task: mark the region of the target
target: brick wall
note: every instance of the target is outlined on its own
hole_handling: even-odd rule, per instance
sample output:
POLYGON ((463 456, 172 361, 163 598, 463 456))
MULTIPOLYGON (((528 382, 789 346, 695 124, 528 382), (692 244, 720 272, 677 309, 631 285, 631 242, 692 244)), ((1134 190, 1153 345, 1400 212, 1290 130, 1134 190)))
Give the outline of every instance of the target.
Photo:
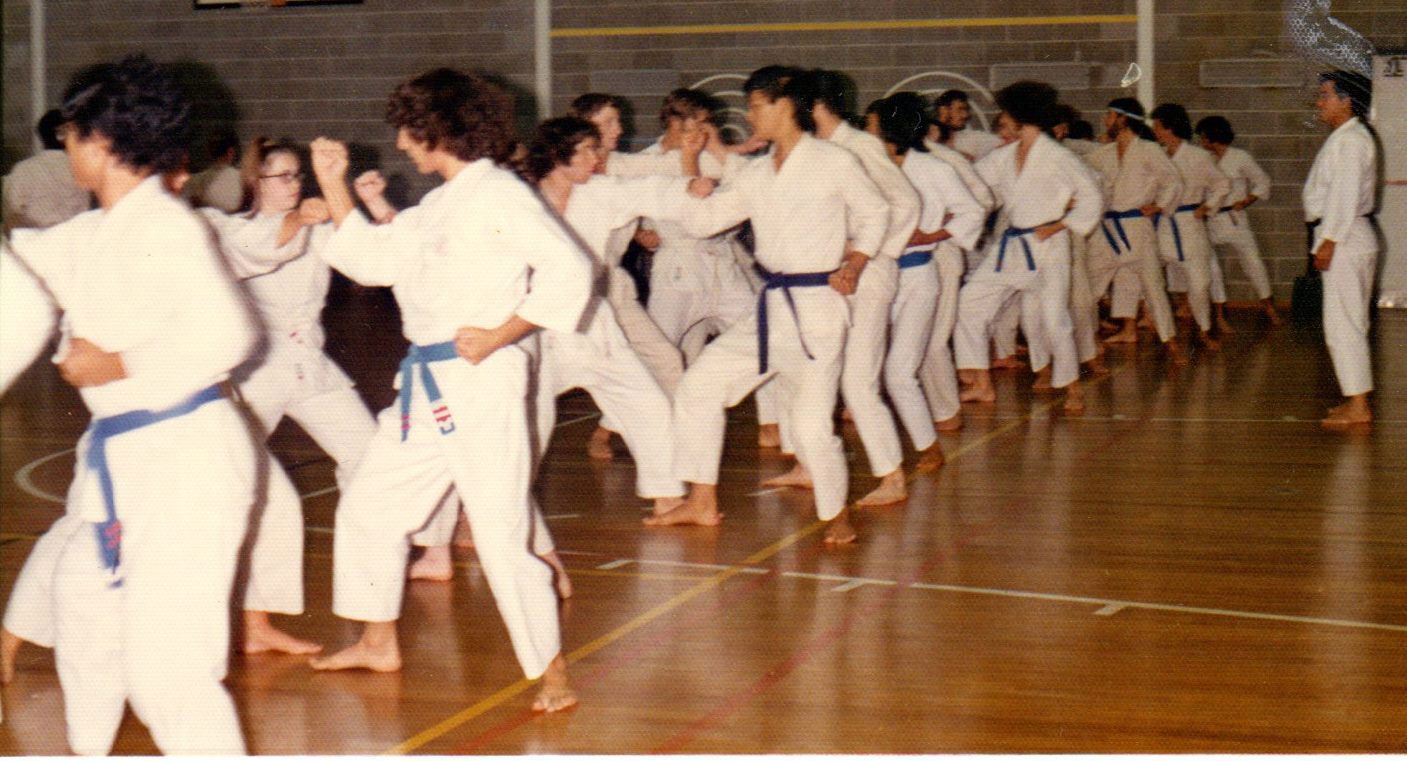
MULTIPOLYGON (((198 109, 204 129, 234 121, 242 138, 262 133, 304 141, 324 133, 355 141, 397 178, 402 196, 412 201, 431 185, 402 159, 382 118, 385 95, 396 82, 432 66, 449 65, 497 74, 518 93, 523 124, 532 121, 532 4, 526 0, 366 0, 365 4, 268 10, 192 10, 188 0, 47 0, 48 99, 55 103, 68 77, 84 65, 140 49, 161 60, 178 61, 204 94, 198 109)), ((912 74, 945 71, 990 86, 1020 75, 1023 64, 1057 64, 1067 100, 1097 124, 1104 102, 1124 93, 1118 82, 1135 55, 1133 23, 1070 24, 1050 24, 923 29, 816 31, 557 38, 553 42, 553 110, 560 113, 575 94, 594 89, 620 92, 634 104, 636 144, 654 139, 659 98, 669 89, 722 73, 745 74, 755 66, 777 62, 842 69, 854 78, 861 106, 912 74)), ((1299 186, 1323 134, 1309 110, 1312 64, 1299 64, 1302 85, 1276 88, 1204 88, 1198 80, 1202 60, 1255 57, 1295 59, 1281 35, 1281 0, 1158 0, 1156 78, 1158 99, 1182 101, 1196 118, 1219 111, 1233 120, 1243 146, 1255 153, 1274 178, 1273 196, 1253 217, 1282 299, 1302 267, 1299 186)), ((552 0, 555 29, 771 22, 983 18, 1039 13, 1045 16, 1133 14, 1134 0, 1044 0, 1033 8, 1000 0, 668 0, 552 0)), ((29 148, 28 0, 7 0, 3 5, 5 167, 29 148)), ((1334 13, 1384 48, 1407 49, 1407 7, 1378 0, 1335 0, 1334 13)), ((1227 273, 1233 300, 1248 297, 1245 280, 1234 263, 1227 273)), ((915 82, 915 90, 953 86, 959 80, 938 76, 915 82)), ((716 82, 712 89, 736 87, 734 82, 716 82)))

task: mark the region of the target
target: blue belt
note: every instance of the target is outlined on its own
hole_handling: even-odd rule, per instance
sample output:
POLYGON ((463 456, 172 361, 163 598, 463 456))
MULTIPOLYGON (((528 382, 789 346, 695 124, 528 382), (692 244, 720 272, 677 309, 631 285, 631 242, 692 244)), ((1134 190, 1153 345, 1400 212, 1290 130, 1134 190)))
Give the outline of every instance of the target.
POLYGON ((1179 228, 1175 215, 1178 213, 1182 213, 1195 210, 1200 208, 1200 204, 1193 203, 1179 206, 1174 210, 1174 216, 1171 217, 1170 222, 1176 248, 1178 261, 1181 262, 1185 261, 1183 246, 1179 228))
MULTIPOLYGON (((115 573, 119 565, 122 529, 121 523, 116 514, 113 482, 106 457, 105 446, 108 438, 188 414, 205 404, 226 397, 220 383, 204 389, 177 405, 161 410, 135 410, 108 417, 93 420, 88 427, 89 439, 86 464, 98 477, 106 512, 106 520, 94 525, 103 566, 115 573)), ((111 586, 120 586, 120 580, 115 580, 111 586)))
POLYGON ((1001 237, 995 268, 995 272, 1001 272, 1007 245, 1009 240, 1014 238, 1019 240, 1023 248, 1024 255, 1028 265, 1028 270, 1032 271, 1036 269, 1030 246, 1025 237, 1040 228, 1059 221, 1054 220, 1027 228, 1009 227, 1004 230, 1001 237))
POLYGON ((1141 209, 1136 208, 1123 211, 1112 211, 1104 213, 1100 228, 1113 252, 1117 255, 1123 254, 1104 220, 1112 220, 1116 231, 1125 248, 1131 252, 1132 248, 1122 223, 1122 219, 1140 218, 1144 216, 1141 209))
POLYGON ((766 374, 768 367, 768 339, 769 335, 767 301, 767 291, 778 289, 782 290, 798 330, 798 335, 803 351, 808 359, 814 359, 805 343, 794 301, 790 291, 791 287, 820 287, 829 285, 829 277, 834 271, 803 273, 771 273, 759 264, 755 268, 764 280, 763 288, 759 294, 758 317, 759 374, 766 374))
POLYGON ((901 269, 911 268, 924 265, 932 261, 933 255, 933 251, 912 251, 902 255, 898 259, 898 267, 901 269))
MULTIPOLYGON (((416 366, 420 367, 420 377, 428 399, 433 404, 441 401, 441 393, 428 366, 430 362, 445 361, 458 358, 454 340, 430 345, 411 345, 399 368, 401 383, 399 394, 401 417, 401 440, 405 441, 411 426, 410 411, 416 366)), ((432 410, 444 435, 456 430, 446 404, 441 404, 432 410)))

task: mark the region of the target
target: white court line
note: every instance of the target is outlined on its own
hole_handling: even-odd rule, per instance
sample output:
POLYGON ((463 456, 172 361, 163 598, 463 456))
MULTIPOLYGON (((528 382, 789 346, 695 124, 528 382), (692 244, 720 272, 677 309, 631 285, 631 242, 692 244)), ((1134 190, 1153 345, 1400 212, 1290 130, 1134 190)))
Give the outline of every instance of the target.
MULTIPOLYGON (((1360 628, 1407 633, 1407 625, 1399 625, 1349 620, 1265 613, 1169 604, 1152 603, 1026 591, 916 582, 908 585, 912 589, 955 592, 1092 605, 1099 606, 1094 615, 1112 616, 1128 608, 1294 623, 1326 625, 1347 628, 1360 628)), ((894 580, 786 571, 777 575, 786 577, 843 583, 830 591, 843 592, 867 585, 897 585, 894 580)), ((633 563, 708 569, 712 570, 736 568, 743 573, 766 574, 767 569, 659 560, 639 560, 626 558, 614 560, 596 567, 601 570, 616 569, 633 563)))
POLYGON ((747 494, 748 497, 754 497, 772 494, 784 491, 790 487, 774 487, 747 494))
POLYGON ((581 416, 557 423, 553 428, 561 428, 591 419, 599 418, 601 414, 599 412, 581 416))

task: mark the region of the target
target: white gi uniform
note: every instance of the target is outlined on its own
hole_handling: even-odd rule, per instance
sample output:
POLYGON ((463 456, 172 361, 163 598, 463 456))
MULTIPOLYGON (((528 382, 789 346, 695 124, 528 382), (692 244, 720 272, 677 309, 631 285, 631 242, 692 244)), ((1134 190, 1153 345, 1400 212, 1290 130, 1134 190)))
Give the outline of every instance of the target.
POLYGON ((963 129, 953 132, 951 140, 953 148, 965 155, 971 157, 972 161, 976 162, 992 151, 1001 146, 1001 138, 994 134, 968 125, 963 129))
POLYGON ((46 228, 68 219, 91 208, 90 192, 78 186, 74 180, 67 155, 63 150, 50 149, 42 151, 17 163, 3 179, 3 196, 4 224, 6 229, 25 228, 46 228))
POLYGON ((1318 152, 1303 189, 1305 220, 1320 223, 1315 227, 1312 251, 1317 251, 1323 241, 1332 240, 1336 245, 1329 269, 1323 272, 1323 326, 1325 338, 1343 396, 1352 396, 1373 391, 1368 339, 1371 296, 1378 252, 1378 236, 1369 217, 1374 211, 1377 180, 1376 145, 1367 127, 1355 116, 1334 130, 1318 152))
MULTIPOLYGON (((588 309, 587 323, 580 332, 545 331, 542 337, 541 379, 538 390, 538 432, 541 453, 545 451, 555 424, 556 396, 576 386, 587 390, 610 419, 620 424, 619 430, 636 461, 638 494, 645 498, 676 497, 684 495, 683 483, 673 475, 674 441, 671 401, 629 344, 609 300, 598 297, 588 309)), ((573 186, 564 217, 572 231, 579 237, 584 248, 597 256, 599 292, 605 291, 607 266, 603 251, 613 230, 643 215, 662 221, 677 218, 687 200, 688 179, 672 177, 625 178, 598 175, 585 184, 573 186)))
POLYGON ((956 362, 960 369, 986 369, 989 365, 987 347, 990 327, 1000 307, 1017 294, 1026 299, 1024 311, 1039 317, 1053 356, 1052 385, 1059 389, 1078 379, 1078 364, 1069 311, 1070 236, 1086 234, 1097 224, 1103 205, 1096 177, 1079 158, 1042 133, 1032 145, 1023 166, 1018 170, 1016 156, 1019 142, 1000 147, 975 165, 1002 203, 1008 222, 989 244, 989 253, 961 291, 955 343, 956 362), (1041 242, 1033 229, 1055 221, 1063 221, 1066 229, 1041 242))
POLYGON ((918 229, 926 233, 945 229, 954 236, 939 243, 908 247, 899 260, 899 286, 891 314, 892 336, 885 364, 886 390, 916 449, 927 449, 937 439, 933 421, 944 420, 956 414, 959 408, 957 379, 949 343, 956 319, 958 296, 965 264, 963 251, 975 245, 987 212, 972 196, 959 175, 949 164, 929 153, 910 150, 903 155, 902 170, 920 196, 922 205, 918 229), (918 376, 922 365, 928 386, 942 390, 938 399, 926 398, 918 376), (950 212, 953 219, 944 221, 950 212))
MULTIPOLYGON (((1253 194, 1260 201, 1268 200, 1271 192, 1270 178, 1247 151, 1229 146, 1216 165, 1231 181, 1231 190, 1217 213, 1208 220, 1208 233, 1213 244, 1231 248, 1237 256, 1242 269, 1251 281, 1258 299, 1264 300, 1271 297, 1272 291, 1266 267, 1260 253, 1246 210, 1235 210, 1230 207, 1253 194)), ((1215 277, 1221 269, 1218 265, 1214 270, 1212 297, 1213 303, 1225 303, 1226 297, 1224 279, 1215 277)), ((1214 254, 1213 265, 1218 264, 1214 254)))
POLYGON ((1183 140, 1170 158, 1181 178, 1181 189, 1175 200, 1176 207, 1165 208, 1157 228, 1160 254, 1170 269, 1180 270, 1186 278, 1189 304, 1198 327, 1205 332, 1211 329, 1210 298, 1212 249, 1205 222, 1195 217, 1195 209, 1206 205, 1213 213, 1220 208, 1231 189, 1230 180, 1217 168, 1215 155, 1183 140))
POLYGON ((16 378, 28 368, 40 354, 54 333, 57 322, 56 311, 52 300, 44 288, 23 263, 13 256, 7 241, 0 253, 0 395, 7 391, 16 378))
POLYGON ((91 211, 41 233, 17 232, 12 245, 46 284, 65 314, 66 335, 86 338, 107 351, 120 352, 127 378, 80 390, 96 422, 79 442, 75 480, 69 491, 69 516, 54 524, 63 544, 53 581, 56 662, 64 694, 70 746, 78 753, 99 754, 109 751, 128 699, 162 751, 169 754, 240 754, 244 750, 234 706, 223 686, 228 654, 228 601, 255 488, 255 446, 242 414, 216 387, 252 349, 257 332, 241 297, 213 250, 207 229, 183 203, 167 194, 156 176, 142 182, 108 210, 91 211), (105 566, 94 529, 109 517, 97 468, 88 465, 102 450, 115 488, 113 505, 121 526, 120 564, 115 574, 105 566), (169 411, 172 416, 108 436, 100 449, 102 430, 131 420, 117 416, 142 410, 169 411))
POLYGON ((373 225, 358 211, 350 214, 321 250, 328 262, 362 285, 392 286, 402 313, 403 332, 413 347, 398 376, 402 401, 380 412, 377 431, 340 503, 334 546, 334 613, 358 621, 385 622, 399 618, 409 534, 423 526, 452 483, 463 502, 483 567, 525 675, 538 678, 561 649, 552 571, 529 549, 534 521, 528 493, 534 462, 528 393, 533 357, 527 342, 506 346, 475 365, 455 356, 452 340, 460 327, 496 328, 515 315, 536 325, 562 331, 575 330, 592 291, 591 262, 533 191, 509 172, 484 159, 471 163, 388 224, 373 225))
MULTIPOLYGON (((638 227, 638 220, 632 220, 611 233, 601 253, 605 255, 609 269, 607 297, 616 313, 617 320, 632 347, 650 370, 663 390, 671 397, 683 373, 684 361, 677 343, 670 340, 650 316, 641 302, 634 278, 619 265, 638 227)), ((607 158, 606 175, 620 177, 675 176, 683 174, 678 154, 630 154, 612 151, 607 158)), ((609 429, 617 423, 603 419, 602 424, 609 429)))
MULTIPOLYGON (((318 253, 333 231, 330 224, 303 228, 281 248, 276 244, 285 215, 229 216, 211 208, 200 212, 214 226, 222 250, 237 277, 242 277, 267 331, 267 342, 255 365, 238 378, 240 395, 258 421, 264 436, 271 435, 284 415, 292 419, 335 461, 338 484, 345 491, 375 430, 375 422, 349 377, 323 351, 325 337, 320 318, 330 284, 331 270, 318 253)), ((243 609, 295 615, 303 612, 303 523, 300 497, 282 466, 270 455, 268 459, 268 494, 257 527, 243 609)))
POLYGON ((1124 282, 1131 284, 1136 276, 1162 342, 1170 340, 1176 335, 1176 328, 1165 288, 1156 235, 1152 220, 1135 213, 1144 205, 1157 205, 1166 214, 1174 209, 1181 190, 1181 177, 1160 145, 1135 137, 1120 158, 1117 142, 1106 144, 1084 157, 1102 177, 1106 208, 1098 230, 1090 236, 1088 265, 1092 292, 1096 300, 1115 283, 1110 313, 1114 319, 1134 318, 1137 312, 1138 289, 1118 287, 1117 275, 1122 271, 1129 272, 1124 282))
POLYGON ((847 299, 825 284, 823 274, 836 270, 849 248, 866 254, 879 250, 889 214, 887 202, 851 152, 805 133, 778 170, 771 155, 749 163, 728 185, 692 207, 699 215, 689 226, 699 234, 725 229, 750 218, 756 235, 758 264, 779 279, 782 275, 814 275, 813 284, 766 288, 759 301, 766 304, 768 363, 760 372, 759 314, 736 323, 708 345, 683 378, 675 395, 676 475, 685 482, 717 484, 727 409, 773 375, 783 384, 782 401, 798 459, 813 475, 818 515, 827 521, 840 513, 846 504, 848 477, 845 456, 832 420, 841 374, 849 316, 847 299))
POLYGON ((855 155, 888 204, 888 223, 881 245, 862 273, 855 293, 850 296, 851 324, 846 338, 844 367, 841 382, 842 398, 850 411, 874 476, 883 477, 901 467, 903 453, 894 419, 880 396, 882 374, 884 370, 888 327, 899 280, 897 262, 919 220, 920 204, 919 196, 902 171, 888 156, 883 144, 877 137, 841 122, 828 139, 855 155))

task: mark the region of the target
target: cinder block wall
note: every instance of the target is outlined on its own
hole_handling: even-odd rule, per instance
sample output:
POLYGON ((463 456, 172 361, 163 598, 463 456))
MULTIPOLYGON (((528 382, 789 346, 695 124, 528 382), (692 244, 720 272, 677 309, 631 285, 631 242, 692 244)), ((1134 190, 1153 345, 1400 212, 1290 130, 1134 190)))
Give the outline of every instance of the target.
MULTIPOLYGON (((356 142, 393 174, 405 200, 414 200, 432 185, 402 159, 382 118, 385 96, 394 83, 432 66, 449 65, 496 74, 517 92, 523 126, 532 121, 532 3, 527 0, 366 0, 364 4, 263 10, 193 10, 189 0, 47 0, 48 81, 43 84, 49 103, 55 103, 69 76, 85 65, 140 49, 161 60, 178 61, 206 95, 197 109, 204 129, 233 121, 243 139, 259 133, 302 140, 326 133, 356 142)), ((1055 71, 1031 65, 1032 76, 1059 76, 1067 99, 1097 125, 1105 101, 1127 93, 1118 83, 1135 55, 1133 23, 1041 24, 960 28, 560 37, 553 39, 553 110, 560 113, 573 96, 591 89, 627 95, 635 108, 635 143, 646 144, 659 132, 655 116, 663 93, 720 74, 745 74, 757 66, 776 62, 841 69, 855 79, 860 107, 911 75, 945 72, 913 83, 916 90, 955 86, 963 76, 989 88, 1022 74, 1022 64, 1066 64, 1055 71)), ((1257 155, 1274 179, 1273 198, 1252 216, 1281 299, 1303 267, 1299 188, 1324 131, 1314 123, 1310 106, 1314 63, 1302 63, 1300 86, 1208 88, 1200 84, 1199 65, 1204 59, 1297 57, 1281 36, 1281 0, 1157 0, 1156 98, 1186 104, 1195 119, 1214 112, 1227 115, 1239 131, 1239 143, 1257 155)), ((1134 14, 1134 0, 1047 0, 1029 7, 1002 0, 867 0, 552 0, 553 27, 558 30, 819 21, 882 21, 898 19, 973 19, 1038 14, 1045 17, 1134 14)), ((3 4, 5 168, 29 151, 29 0, 8 0, 3 4)), ((1407 49, 1407 6, 1375 0, 1334 0, 1334 13, 1384 49, 1407 49)), ((1251 295, 1239 267, 1229 263, 1227 274, 1233 301, 1251 295)), ((736 89, 737 81, 716 80, 707 90, 736 89)))

